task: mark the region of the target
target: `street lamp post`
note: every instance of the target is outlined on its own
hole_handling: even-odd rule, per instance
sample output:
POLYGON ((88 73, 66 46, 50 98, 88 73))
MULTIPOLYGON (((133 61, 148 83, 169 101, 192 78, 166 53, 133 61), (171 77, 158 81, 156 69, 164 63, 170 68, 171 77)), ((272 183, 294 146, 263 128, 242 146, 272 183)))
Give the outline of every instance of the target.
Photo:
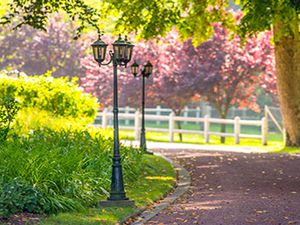
POLYGON ((101 36, 99 34, 98 40, 91 45, 93 50, 93 55, 95 60, 99 66, 104 65, 109 65, 112 61, 113 67, 113 112, 114 118, 113 122, 114 132, 114 145, 112 165, 111 188, 110 195, 107 200, 100 202, 100 206, 111 206, 130 205, 134 205, 134 202, 129 200, 126 196, 124 188, 121 160, 119 145, 119 136, 118 113, 118 93, 117 70, 117 66, 127 66, 127 64, 131 59, 134 45, 127 41, 126 35, 124 41, 119 34, 119 38, 113 43, 113 51, 109 51, 110 58, 107 63, 103 63, 105 59, 106 53, 107 44, 101 40, 101 36))
POLYGON ((145 152, 149 154, 154 154, 151 152, 147 151, 146 143, 145 130, 145 78, 149 78, 152 73, 153 68, 152 64, 148 61, 144 66, 140 74, 139 73, 139 64, 135 61, 131 66, 131 70, 132 74, 136 77, 142 77, 142 124, 141 129, 140 144, 140 148, 144 150, 145 152))

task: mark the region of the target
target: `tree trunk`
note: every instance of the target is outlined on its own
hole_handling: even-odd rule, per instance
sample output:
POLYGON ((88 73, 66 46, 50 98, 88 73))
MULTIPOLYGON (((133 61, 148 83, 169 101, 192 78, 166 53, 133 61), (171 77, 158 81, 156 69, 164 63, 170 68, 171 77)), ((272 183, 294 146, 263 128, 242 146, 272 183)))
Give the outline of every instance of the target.
MULTIPOLYGON (((180 131, 182 129, 181 122, 182 121, 176 121, 177 126, 180 131)), ((178 133, 180 141, 181 143, 183 140, 183 138, 182 133, 178 133)))
MULTIPOLYGON (((181 122, 181 121, 176 121, 177 127, 180 131, 182 129, 181 122)), ((178 133, 180 142, 184 141, 183 140, 183 136, 182 133, 178 133)), ((176 116, 180 116, 181 113, 181 109, 180 111, 178 110, 174 110, 176 116)))
MULTIPOLYGON (((226 133, 226 124, 221 124, 220 128, 220 132, 222 133, 226 133)), ((225 137, 223 136, 220 137, 220 141, 223 145, 225 142, 225 137)), ((223 117, 223 116, 220 118, 225 119, 226 117, 227 116, 223 117)))
MULTIPOLYGON (((275 55, 276 65, 277 87, 279 95, 280 104, 284 125, 286 129, 287 135, 287 139, 286 146, 300 146, 300 42, 298 29, 294 34, 287 37, 281 37, 279 41, 275 41, 275 55)), ((274 36, 278 37, 286 27, 280 21, 276 21, 274 25, 274 36)), ((295 26, 298 27, 298 24, 295 26)))

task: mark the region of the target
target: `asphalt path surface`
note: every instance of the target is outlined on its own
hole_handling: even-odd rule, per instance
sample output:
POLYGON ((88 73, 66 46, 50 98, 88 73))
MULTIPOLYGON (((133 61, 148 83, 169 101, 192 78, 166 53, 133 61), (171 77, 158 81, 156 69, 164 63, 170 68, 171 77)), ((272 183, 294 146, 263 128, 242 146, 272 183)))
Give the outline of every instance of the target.
POLYGON ((173 224, 184 224, 191 225, 195 224, 218 225, 232 225, 255 224, 261 225, 268 224, 284 225, 295 224, 300 224, 300 156, 296 155, 261 153, 241 153, 224 151, 214 151, 169 149, 167 150, 154 150, 164 155, 179 163, 190 172, 192 179, 191 189, 186 194, 145 224, 158 224, 162 225, 173 224))

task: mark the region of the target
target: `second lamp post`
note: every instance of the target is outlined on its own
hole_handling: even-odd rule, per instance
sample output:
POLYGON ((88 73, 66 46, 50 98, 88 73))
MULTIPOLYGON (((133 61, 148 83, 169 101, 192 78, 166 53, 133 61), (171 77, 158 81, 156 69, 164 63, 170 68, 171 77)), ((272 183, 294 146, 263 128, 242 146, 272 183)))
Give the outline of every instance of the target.
POLYGON ((147 151, 146 143, 145 130, 145 78, 149 78, 152 73, 153 66, 152 65, 149 61, 145 64, 140 74, 139 73, 139 64, 135 61, 131 66, 131 70, 132 74, 136 77, 142 77, 142 118, 140 142, 140 148, 144 150, 147 153, 152 153, 147 151))

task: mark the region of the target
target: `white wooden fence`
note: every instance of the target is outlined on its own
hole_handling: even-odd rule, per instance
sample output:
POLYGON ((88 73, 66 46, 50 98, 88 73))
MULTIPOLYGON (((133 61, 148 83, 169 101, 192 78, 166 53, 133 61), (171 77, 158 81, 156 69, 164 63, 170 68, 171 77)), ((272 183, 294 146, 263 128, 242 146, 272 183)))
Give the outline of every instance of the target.
MULTIPOLYGON (((217 114, 218 114, 215 109, 210 106, 206 104, 202 104, 201 107, 191 108, 187 106, 184 107, 182 111, 181 116, 186 117, 194 117, 199 118, 203 116, 203 115, 207 115, 210 117, 218 117, 217 114)), ((241 118, 242 119, 257 119, 261 117, 260 115, 248 109, 244 108, 245 109, 240 109, 233 107, 231 107, 228 112, 228 117, 233 119, 237 116, 241 118)), ((159 105, 158 105, 154 108, 145 108, 145 113, 148 114, 160 116, 161 115, 169 115, 172 111, 172 110, 168 108, 164 108, 159 105)), ((124 113, 135 113, 136 109, 137 108, 127 107, 129 106, 125 107, 121 107, 119 108, 119 112, 124 113)), ((129 125, 130 121, 129 120, 125 120, 125 125, 129 125)), ((160 125, 161 121, 157 120, 155 124, 160 125)), ((183 124, 187 124, 188 122, 183 120, 183 124)))
MULTIPOLYGON (((261 139, 263 145, 266 145, 267 143, 268 123, 265 117, 260 120, 241 120, 238 116, 233 119, 225 119, 211 118, 207 115, 202 118, 190 117, 186 117, 176 116, 172 111, 169 115, 145 115, 145 121, 168 121, 168 128, 153 128, 147 127, 146 130, 148 131, 161 132, 169 133, 169 141, 173 142, 175 133, 182 133, 197 134, 204 135, 205 143, 209 143, 209 139, 210 135, 223 136, 230 137, 234 137, 235 144, 239 144, 241 138, 257 138, 261 139), (176 121, 189 122, 199 123, 203 123, 203 130, 195 130, 175 129, 174 125, 176 121), (226 124, 232 124, 234 128, 234 133, 230 133, 214 132, 210 131, 209 128, 211 123, 226 124), (261 135, 249 134, 241 134, 241 125, 257 126, 261 127, 261 135)), ((119 128, 122 130, 134 130, 135 138, 137 140, 139 139, 141 123, 141 114, 138 110, 134 113, 119 113, 119 119, 132 120, 134 121, 134 126, 120 126, 119 128)), ((108 124, 109 119, 113 118, 113 113, 108 111, 109 110, 105 109, 103 111, 98 113, 98 119, 100 116, 102 123, 100 124, 95 124, 95 126, 100 126, 104 129, 110 126, 108 124)))

